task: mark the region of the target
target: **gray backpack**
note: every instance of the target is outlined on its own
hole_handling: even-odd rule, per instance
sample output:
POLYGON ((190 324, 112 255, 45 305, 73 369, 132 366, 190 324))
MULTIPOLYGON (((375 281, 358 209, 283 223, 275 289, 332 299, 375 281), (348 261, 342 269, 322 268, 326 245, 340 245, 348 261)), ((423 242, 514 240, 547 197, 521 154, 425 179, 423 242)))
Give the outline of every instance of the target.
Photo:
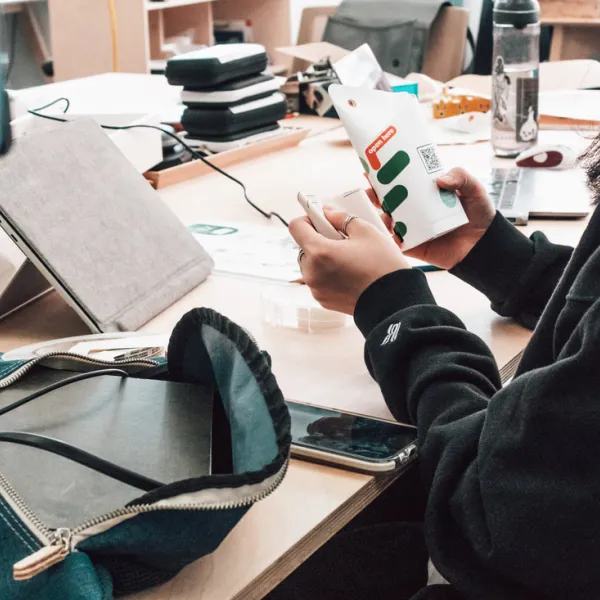
POLYGON ((352 51, 365 43, 370 46, 381 65, 384 71, 403 77, 412 72, 421 72, 430 28, 442 6, 455 5, 462 5, 462 0, 454 0, 450 2, 442 0, 344 0, 334 15, 329 18, 323 40, 352 51))

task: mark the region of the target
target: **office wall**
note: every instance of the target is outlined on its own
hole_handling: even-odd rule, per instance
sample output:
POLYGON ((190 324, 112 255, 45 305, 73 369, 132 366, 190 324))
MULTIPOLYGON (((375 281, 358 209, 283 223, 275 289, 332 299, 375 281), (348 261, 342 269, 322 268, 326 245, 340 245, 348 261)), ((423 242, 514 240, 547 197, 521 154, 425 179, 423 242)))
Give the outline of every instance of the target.
POLYGON ((291 5, 291 31, 292 41, 295 43, 297 39, 300 23, 303 8, 318 6, 336 6, 340 4, 341 0, 292 0, 291 5))
POLYGON ((470 12, 470 27, 476 40, 477 38, 483 3, 483 0, 464 0, 464 5, 470 12))

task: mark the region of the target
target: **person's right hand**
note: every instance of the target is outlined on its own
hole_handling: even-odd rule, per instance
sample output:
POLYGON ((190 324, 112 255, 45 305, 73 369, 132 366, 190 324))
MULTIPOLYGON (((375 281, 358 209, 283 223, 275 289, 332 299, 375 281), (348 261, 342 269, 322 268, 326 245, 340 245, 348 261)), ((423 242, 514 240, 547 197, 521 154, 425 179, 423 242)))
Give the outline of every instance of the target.
MULTIPOLYGON (((456 192, 468 218, 469 223, 447 234, 404 252, 407 256, 415 258, 444 269, 451 269, 464 259, 485 233, 495 217, 495 210, 483 185, 475 178, 462 168, 454 168, 446 174, 440 177, 437 181, 439 187, 456 192)), ((385 224, 393 231, 390 215, 383 215, 385 224)), ((369 194, 373 201, 375 194, 369 194)))

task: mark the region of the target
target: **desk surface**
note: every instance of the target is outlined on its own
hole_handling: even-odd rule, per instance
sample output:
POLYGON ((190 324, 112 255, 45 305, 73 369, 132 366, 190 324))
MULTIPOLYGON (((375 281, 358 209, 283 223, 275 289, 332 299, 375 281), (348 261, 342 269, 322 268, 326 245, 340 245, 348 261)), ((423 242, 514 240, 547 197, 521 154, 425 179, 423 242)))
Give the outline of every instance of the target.
MULTIPOLYGON (((387 481, 293 460, 284 484, 270 497, 254 506, 216 552, 193 564, 163 587, 136 595, 135 600, 216 600, 261 598, 361 510, 387 485, 387 481)), ((363 363, 363 341, 355 327, 321 334, 306 334, 283 329, 273 329, 261 323, 260 294, 266 284, 262 281, 211 275, 210 279, 142 328, 154 332, 168 332, 186 310, 202 305, 217 309, 253 332, 260 345, 273 357, 273 369, 287 398, 380 416, 390 416, 376 385, 372 382, 363 363)), ((302 213, 295 199, 298 189, 334 195, 365 183, 357 160, 341 131, 326 131, 303 142, 299 147, 234 166, 228 170, 247 185, 249 196, 263 207, 279 211, 289 219, 302 213)), ((500 365, 505 364, 523 349, 531 334, 514 323, 493 314, 485 297, 446 273, 439 272, 427 275, 438 303, 456 312, 469 328, 489 344, 500 365)), ((268 223, 245 203, 240 188, 216 173, 161 191, 162 198, 186 224, 213 219, 232 219, 261 224, 268 223)), ((51 294, 2 323, 0 334, 0 351, 31 342, 87 332, 76 316, 55 294, 51 294)), ((448 166, 492 159, 488 144, 443 150, 448 166)), ((562 222, 545 221, 542 226, 553 241, 575 244, 584 228, 584 221, 562 222)), ((50 100, 58 90, 53 85, 50 100)))

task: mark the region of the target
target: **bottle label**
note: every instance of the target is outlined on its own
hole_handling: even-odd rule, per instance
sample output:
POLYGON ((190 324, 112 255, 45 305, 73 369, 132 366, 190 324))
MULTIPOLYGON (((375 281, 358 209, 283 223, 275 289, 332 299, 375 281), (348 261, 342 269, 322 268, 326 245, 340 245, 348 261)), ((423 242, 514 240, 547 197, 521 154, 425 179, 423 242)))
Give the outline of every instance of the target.
POLYGON ((517 139, 522 142, 529 142, 537 140, 538 130, 538 109, 539 79, 522 77, 517 80, 517 96, 516 127, 517 139))
POLYGON ((508 114, 510 90, 511 81, 509 77, 505 72, 503 59, 500 55, 496 60, 492 81, 493 91, 493 119, 496 124, 504 124, 506 129, 508 129, 508 114))
POLYGON ((500 144, 505 149, 518 149, 520 145, 531 145, 537 140, 538 130, 538 103, 539 87, 538 70, 537 66, 511 65, 506 65, 502 56, 498 56, 495 61, 492 79, 493 139, 496 145, 500 144))

